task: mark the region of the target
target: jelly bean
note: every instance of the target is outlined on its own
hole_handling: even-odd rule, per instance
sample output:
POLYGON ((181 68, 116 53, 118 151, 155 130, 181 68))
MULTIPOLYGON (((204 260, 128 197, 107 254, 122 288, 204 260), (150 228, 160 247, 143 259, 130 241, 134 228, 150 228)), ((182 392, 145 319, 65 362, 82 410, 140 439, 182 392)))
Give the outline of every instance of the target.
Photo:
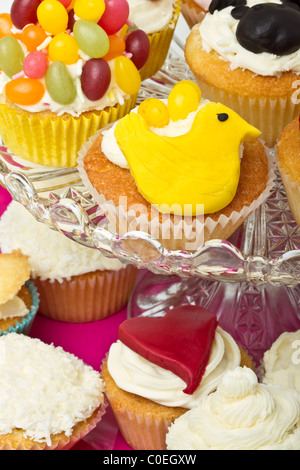
POLYGON ((120 56, 115 59, 115 76, 117 85, 128 95, 132 95, 136 94, 139 90, 141 85, 141 78, 139 72, 136 67, 131 60, 124 56, 120 56))
POLYGON ((23 29, 26 25, 31 24, 35 24, 37 21, 37 9, 40 3, 40 0, 15 0, 12 4, 10 12, 12 21, 16 28, 23 29))
POLYGON ((46 75, 46 86, 49 93, 52 99, 56 102, 60 104, 65 105, 73 103, 76 97, 77 92, 75 84, 65 64, 61 62, 57 61, 49 65, 46 75))
POLYGON ((26 56, 23 63, 23 68, 24 72, 27 77, 36 79, 44 77, 46 73, 48 66, 48 60, 46 55, 41 51, 33 51, 26 56))
POLYGON ((73 28, 76 20, 75 18, 75 14, 73 9, 71 9, 70 11, 69 9, 68 16, 68 23, 67 28, 72 32, 73 32, 73 28))
POLYGON ((67 29, 68 21, 68 14, 64 6, 57 0, 43 0, 40 4, 37 10, 37 16, 40 24, 45 31, 49 33, 54 35, 64 31, 67 29))
POLYGON ((132 54, 131 60, 134 63, 138 70, 140 70, 146 62, 148 58, 150 49, 150 42, 147 34, 141 30, 137 29, 131 31, 126 38, 126 51, 132 54))
POLYGON ((29 25, 24 28, 20 38, 21 40, 24 44, 29 52, 31 52, 37 49, 37 47, 43 43, 47 37, 47 35, 44 30, 44 29, 37 25, 29 25))
POLYGON ((7 13, 4 13, 0 14, 0 38, 5 37, 3 36, 8 36, 12 35, 11 30, 13 24, 12 23, 10 15, 7 13))
POLYGON ((66 33, 59 33, 52 39, 49 45, 49 58, 52 62, 59 61, 63 62, 64 64, 69 65, 77 62, 79 58, 78 50, 78 46, 76 40, 71 36, 66 33))
POLYGON ((138 113, 143 116, 146 121, 150 127, 157 127, 161 128, 169 124, 170 116, 168 108, 166 104, 162 101, 158 99, 154 98, 148 98, 141 103, 138 108, 138 113))
POLYGON ((23 63, 25 55, 22 48, 20 44, 16 38, 9 36, 7 36, 0 39, 0 67, 7 76, 11 77, 18 73, 22 71, 23 67, 23 63))
POLYGON ((125 42, 123 38, 122 38, 118 35, 112 35, 110 36, 109 37, 109 49, 108 53, 102 58, 106 60, 107 61, 112 60, 118 56, 122 55, 125 50, 125 42))
POLYGON ((168 98, 168 106, 171 119, 175 121, 186 118, 189 113, 197 110, 201 97, 201 92, 198 86, 194 82, 187 80, 183 80, 175 85, 171 91, 168 98))
POLYGON ((39 102, 43 97, 45 92, 45 88, 42 82, 39 80, 28 78, 17 78, 19 79, 12 80, 5 85, 5 92, 6 98, 16 104, 24 106, 28 106, 33 105, 39 102))
POLYGON ((109 48, 109 41, 108 37, 106 33, 98 24, 84 19, 80 19, 75 22, 73 32, 74 30, 74 36, 80 49, 91 58, 100 58, 104 56, 108 52, 109 48))
POLYGON ((82 71, 81 80, 82 91, 89 100, 94 101, 98 100, 104 95, 108 88, 111 80, 111 74, 110 67, 104 59, 100 58, 98 59, 91 59, 85 63, 82 71))
POLYGON ((79 17, 79 18, 84 19, 91 21, 99 21, 105 9, 105 5, 104 0, 75 0, 74 7, 75 14, 79 17))
POLYGON ((71 6, 72 0, 57 0, 61 3, 62 3, 63 6, 67 9, 71 6))
POLYGON ((105 0, 105 10, 103 14, 98 23, 107 33, 109 35, 117 33, 123 26, 126 22, 129 16, 129 5, 127 0, 105 0))

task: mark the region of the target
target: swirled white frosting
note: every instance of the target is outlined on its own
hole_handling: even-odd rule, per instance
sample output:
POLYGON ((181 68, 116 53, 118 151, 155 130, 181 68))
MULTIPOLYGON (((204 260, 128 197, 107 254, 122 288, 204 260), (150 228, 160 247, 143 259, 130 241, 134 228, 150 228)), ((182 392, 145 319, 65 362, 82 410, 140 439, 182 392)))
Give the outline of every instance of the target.
MULTIPOLYGON (((266 76, 280 75, 282 73, 288 71, 292 71, 296 73, 300 73, 300 49, 294 53, 282 56, 278 56, 267 52, 256 54, 246 49, 239 44, 235 33, 239 20, 233 18, 231 14, 232 6, 219 11, 217 10, 212 14, 208 13, 204 18, 200 25, 195 25, 199 30, 203 49, 208 53, 212 50, 218 52, 222 59, 229 62, 231 69, 240 68, 250 70, 256 74, 266 76)), ((251 7, 257 4, 264 3, 276 3, 281 4, 281 0, 247 0, 247 5, 251 7)))
POLYGON ((263 359, 263 363, 265 371, 263 382, 269 384, 278 384, 298 390, 300 393, 300 330, 293 332, 285 332, 281 334, 273 344, 269 350, 265 352, 263 359))
POLYGON ((183 392, 186 387, 185 382, 180 378, 170 371, 154 364, 139 355, 127 347, 120 341, 113 343, 110 349, 107 362, 108 370, 118 387, 126 391, 143 397, 166 406, 191 408, 195 406, 201 398, 214 391, 226 371, 234 368, 240 364, 241 357, 239 348, 231 336, 219 327, 217 327, 215 338, 212 347, 209 362, 199 386, 194 394, 190 395, 183 392))
POLYGON ((103 385, 99 373, 73 355, 64 351, 61 347, 46 344, 39 340, 15 333, 11 333, 0 337, 0 384, 1 406, 0 435, 10 433, 17 428, 22 429, 25 437, 28 437, 38 442, 46 442, 51 446, 51 436, 64 431, 67 436, 71 436, 74 425, 90 417, 103 401, 103 385))
POLYGON ((148 34, 149 34, 163 30, 170 23, 172 19, 174 8, 175 0, 158 0, 154 1, 148 0, 128 0, 129 6, 130 7, 129 20, 133 22, 137 26, 148 34))
POLYGON ((98 250, 81 245, 62 234, 49 228, 44 224, 36 221, 29 211, 16 201, 12 201, 9 205, 6 211, 2 216, 0 222, 0 248, 2 252, 7 253, 20 249, 24 255, 29 256, 32 277, 38 277, 42 279, 58 280, 60 283, 64 279, 68 279, 72 276, 100 270, 119 270, 125 266, 118 260, 107 258, 98 251, 98 250))
POLYGON ((255 373, 246 367, 238 367, 225 374, 216 391, 201 400, 198 406, 189 411, 176 420, 169 429, 166 440, 168 450, 300 450, 300 394, 294 390, 275 385, 259 384, 255 373))

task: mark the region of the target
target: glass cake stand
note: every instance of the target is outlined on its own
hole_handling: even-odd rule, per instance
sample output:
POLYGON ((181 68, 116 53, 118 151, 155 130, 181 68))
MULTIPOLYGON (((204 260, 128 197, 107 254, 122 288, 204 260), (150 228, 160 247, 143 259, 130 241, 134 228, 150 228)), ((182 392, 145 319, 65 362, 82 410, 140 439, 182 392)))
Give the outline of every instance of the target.
MULTIPOLYGON (((0 182, 9 192, 13 199, 24 205, 37 220, 62 233, 76 242, 100 250, 106 257, 116 257, 125 263, 131 263, 145 271, 132 296, 128 306, 128 315, 159 315, 167 309, 183 303, 190 303, 207 307, 217 314, 221 326, 231 333, 255 360, 259 361, 263 353, 282 331, 293 331, 300 328, 300 231, 290 212, 286 195, 280 177, 276 174, 274 187, 269 197, 228 240, 210 240, 197 250, 191 252, 167 250, 156 240, 145 233, 136 231, 120 236, 110 230, 105 216, 83 184, 76 168, 67 169, 38 166, 14 156, 3 145, 0 149, 0 182), (136 240, 141 240, 151 248, 153 255, 150 260, 134 248, 136 240)), ((175 34, 168 58, 162 70, 154 77, 143 82, 138 98, 138 103, 149 97, 166 98, 174 84, 181 79, 194 79, 182 56, 183 46, 175 34)))

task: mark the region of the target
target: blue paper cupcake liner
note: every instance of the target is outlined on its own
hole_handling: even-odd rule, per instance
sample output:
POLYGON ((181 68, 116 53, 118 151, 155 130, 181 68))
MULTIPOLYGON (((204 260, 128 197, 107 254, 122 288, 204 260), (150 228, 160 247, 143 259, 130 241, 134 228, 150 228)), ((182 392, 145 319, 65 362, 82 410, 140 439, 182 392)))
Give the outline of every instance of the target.
POLYGON ((17 322, 14 326, 10 326, 8 330, 4 331, 4 330, 0 331, 0 336, 13 332, 16 333, 28 335, 39 306, 40 300, 39 294, 35 285, 32 281, 28 280, 25 284, 29 290, 32 298, 32 305, 29 313, 23 318, 21 322, 17 322))

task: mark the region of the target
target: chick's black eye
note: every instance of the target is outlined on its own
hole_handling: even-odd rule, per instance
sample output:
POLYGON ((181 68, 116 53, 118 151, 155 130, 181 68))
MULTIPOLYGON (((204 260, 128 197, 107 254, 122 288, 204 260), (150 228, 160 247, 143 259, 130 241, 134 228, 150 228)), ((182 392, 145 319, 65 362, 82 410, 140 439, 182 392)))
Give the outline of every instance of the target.
POLYGON ((228 115, 227 113, 219 113, 218 115, 217 113, 218 120, 221 122, 223 122, 227 120, 229 116, 228 115))

